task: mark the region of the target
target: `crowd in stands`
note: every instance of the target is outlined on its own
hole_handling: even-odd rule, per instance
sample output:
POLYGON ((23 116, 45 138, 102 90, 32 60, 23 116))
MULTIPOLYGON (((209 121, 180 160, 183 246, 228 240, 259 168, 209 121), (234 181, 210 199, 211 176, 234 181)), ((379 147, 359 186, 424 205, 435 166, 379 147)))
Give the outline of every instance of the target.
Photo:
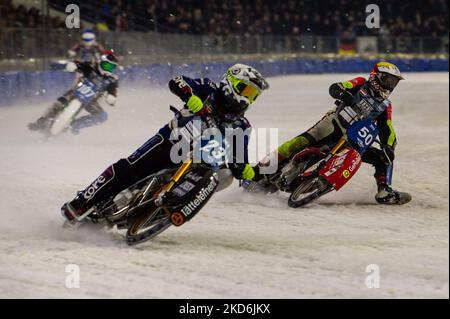
POLYGON ((44 16, 38 8, 34 7, 27 8, 23 5, 14 5, 12 0, 0 0, 0 28, 34 28, 41 27, 46 23, 51 28, 64 28, 65 26, 64 22, 58 17, 48 17, 44 16))
MULTIPOLYGON (((153 31, 169 33, 182 33, 220 35, 240 34, 281 35, 311 35, 351 37, 361 35, 423 36, 432 37, 448 35, 448 0, 427 0, 415 1, 393 0, 386 1, 376 0, 274 0, 270 1, 264 0, 243 1, 239 0, 105 0, 77 1, 73 0, 66 3, 78 3, 81 8, 82 18, 99 25, 101 30, 124 31, 153 31), (366 16, 365 7, 372 2, 379 5, 381 14, 380 29, 368 29, 365 25, 366 16)), ((43 24, 44 18, 37 9, 26 9, 23 5, 13 6, 10 0, 0 0, 0 27, 24 27, 33 28, 43 24)), ((65 24, 58 18, 48 19, 50 27, 63 28, 65 24)), ((51 7, 64 10, 64 1, 48 0, 51 7)))
POLYGON ((429 0, 415 1, 393 0, 384 1, 332 0, 307 1, 303 0, 280 0, 268 1, 260 0, 248 1, 234 0, 230 1, 216 0, 210 0, 206 1, 194 0, 181 1, 175 0, 164 1, 146 0, 147 11, 145 19, 155 19, 160 24, 167 27, 167 32, 181 32, 201 34, 209 33, 216 34, 241 34, 246 33, 255 34, 292 35, 302 34, 307 35, 338 36, 344 33, 350 33, 356 35, 375 35, 380 34, 420 36, 440 36, 448 34, 448 0, 429 0), (366 14, 365 10, 368 3, 378 3, 380 8, 381 18, 381 29, 369 29, 365 26, 366 14))

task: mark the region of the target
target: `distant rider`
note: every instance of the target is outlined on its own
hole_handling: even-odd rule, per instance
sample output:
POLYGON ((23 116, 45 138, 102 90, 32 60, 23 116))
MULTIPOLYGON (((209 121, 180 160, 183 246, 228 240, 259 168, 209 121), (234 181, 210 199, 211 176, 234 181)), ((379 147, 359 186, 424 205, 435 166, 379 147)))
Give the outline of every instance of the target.
POLYGON ((81 37, 81 41, 68 50, 69 58, 78 60, 82 62, 95 62, 100 56, 103 51, 105 51, 104 47, 96 41, 96 36, 94 31, 90 29, 87 29, 82 32, 81 37))
MULTIPOLYGON (((116 73, 118 65, 118 61, 113 51, 103 51, 95 63, 78 61, 70 62, 66 65, 66 70, 70 72, 78 72, 82 78, 84 77, 95 83, 103 83, 105 86, 105 91, 106 95, 105 100, 110 106, 114 106, 116 102, 118 85, 118 77, 116 73)), ((42 130, 52 123, 54 119, 68 104, 73 99, 76 88, 72 88, 62 96, 58 98, 56 102, 35 122, 28 124, 29 130, 42 130)), ((72 123, 71 128, 73 133, 78 133, 79 129, 102 123, 107 120, 108 115, 98 103, 98 99, 96 99, 88 105, 84 105, 84 109, 91 114, 80 117, 72 123)))

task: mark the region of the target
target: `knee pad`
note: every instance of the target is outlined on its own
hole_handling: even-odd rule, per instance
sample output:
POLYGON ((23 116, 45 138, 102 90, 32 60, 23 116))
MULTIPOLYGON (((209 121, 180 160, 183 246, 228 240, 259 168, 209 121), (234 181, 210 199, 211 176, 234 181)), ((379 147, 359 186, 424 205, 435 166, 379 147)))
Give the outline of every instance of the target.
POLYGON ((119 182, 121 182, 126 181, 130 179, 133 180, 139 177, 132 165, 125 159, 122 158, 112 165, 114 168, 115 173, 116 171, 116 177, 119 182))
POLYGON ((165 140, 161 134, 157 134, 148 140, 139 148, 132 154, 127 158, 127 160, 130 164, 134 164, 142 158, 147 154, 157 147, 162 144, 165 140))
POLYGON ((310 145, 310 142, 308 138, 303 135, 300 135, 284 143, 280 146, 277 149, 280 154, 285 157, 289 158, 306 147, 310 145))

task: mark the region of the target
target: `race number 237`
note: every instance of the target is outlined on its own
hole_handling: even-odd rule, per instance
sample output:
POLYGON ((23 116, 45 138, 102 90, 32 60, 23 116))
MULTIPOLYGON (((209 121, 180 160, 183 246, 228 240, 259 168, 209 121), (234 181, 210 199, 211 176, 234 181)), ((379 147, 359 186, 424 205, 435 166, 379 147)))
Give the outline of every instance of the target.
POLYGON ((374 138, 372 134, 370 134, 370 130, 366 127, 362 127, 358 132, 358 135, 363 139, 366 146, 371 144, 374 138))
POLYGON ((202 151, 212 155, 214 159, 219 160, 223 158, 226 154, 226 151, 224 147, 220 145, 220 143, 218 141, 214 140, 210 140, 208 143, 208 144, 201 148, 202 151))

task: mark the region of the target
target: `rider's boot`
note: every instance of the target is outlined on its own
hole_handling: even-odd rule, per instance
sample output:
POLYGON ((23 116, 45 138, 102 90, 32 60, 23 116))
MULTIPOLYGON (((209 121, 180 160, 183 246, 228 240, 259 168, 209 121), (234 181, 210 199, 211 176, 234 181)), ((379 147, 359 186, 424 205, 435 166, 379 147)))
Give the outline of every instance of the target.
POLYGON ((390 187, 386 181, 386 176, 375 176, 378 188, 378 192, 375 196, 376 201, 380 204, 386 204, 390 205, 394 204, 401 205, 410 202, 412 198, 410 194, 405 192, 401 192, 394 190, 390 187))
POLYGON ((28 128, 33 131, 36 131, 44 129, 47 126, 49 119, 43 116, 39 118, 34 122, 28 124, 28 128))
POLYGON ((46 128, 57 115, 59 113, 64 109, 64 105, 68 102, 62 97, 60 97, 47 111, 44 115, 40 117, 34 122, 28 124, 28 128, 33 131, 42 130, 46 128))
POLYGON ((87 204, 86 205, 86 201, 83 197, 81 191, 73 200, 64 204, 61 208, 61 212, 62 216, 66 218, 69 221, 73 221, 73 220, 82 216, 86 213, 89 208, 87 204))
POLYGON ((61 209, 62 215, 69 220, 73 220, 86 214, 90 209, 101 201, 108 198, 112 194, 110 188, 108 188, 109 183, 113 181, 116 175, 116 170, 120 169, 121 165, 127 165, 122 163, 127 163, 127 160, 121 160, 115 164, 110 166, 103 171, 88 187, 83 190, 78 192, 77 196, 71 201, 63 205, 61 209))
POLYGON ((83 116, 74 120, 72 124, 71 125, 71 132, 74 134, 78 134, 80 130, 89 127, 105 122, 108 118, 108 114, 102 109, 97 105, 96 109, 92 106, 88 106, 90 107, 86 110, 91 113, 88 115, 83 116))
POLYGON ((278 189, 274 184, 270 182, 270 178, 280 171, 281 165, 279 164, 285 163, 289 159, 278 153, 276 150, 265 156, 254 168, 253 168, 256 174, 252 181, 243 181, 242 186, 246 191, 251 192, 270 192, 268 193, 276 192, 278 189))

